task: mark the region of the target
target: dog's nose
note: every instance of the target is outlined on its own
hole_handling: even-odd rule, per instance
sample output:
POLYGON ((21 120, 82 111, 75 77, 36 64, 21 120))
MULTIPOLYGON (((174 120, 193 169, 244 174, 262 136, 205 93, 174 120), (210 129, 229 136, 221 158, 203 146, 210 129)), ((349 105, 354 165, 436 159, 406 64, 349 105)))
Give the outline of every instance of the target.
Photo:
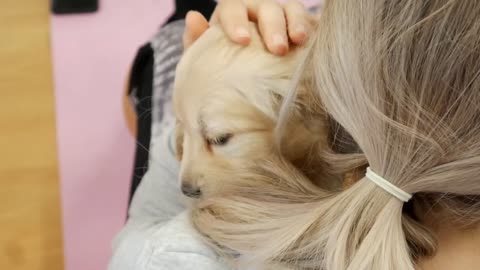
POLYGON ((199 198, 201 195, 201 191, 200 189, 189 184, 182 184, 182 185, 181 189, 183 194, 189 197, 195 198, 199 198))

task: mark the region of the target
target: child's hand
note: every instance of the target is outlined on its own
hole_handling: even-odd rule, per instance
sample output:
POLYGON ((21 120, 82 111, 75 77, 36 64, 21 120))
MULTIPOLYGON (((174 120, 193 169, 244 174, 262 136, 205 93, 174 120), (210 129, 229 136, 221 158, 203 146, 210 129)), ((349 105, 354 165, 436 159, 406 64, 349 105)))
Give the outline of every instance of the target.
MULTIPOLYGON (((244 45, 248 45, 250 41, 250 34, 248 28, 248 21, 253 21, 258 23, 260 32, 267 47, 273 54, 282 55, 288 53, 289 41, 295 44, 300 44, 305 41, 308 36, 313 20, 303 4, 298 0, 291 0, 283 5, 274 0, 222 0, 218 5, 215 10, 210 21, 210 25, 215 24, 220 24, 232 41, 244 45)), ((186 29, 184 35, 184 46, 188 47, 209 27, 209 23, 199 12, 188 12, 186 19, 186 29)))

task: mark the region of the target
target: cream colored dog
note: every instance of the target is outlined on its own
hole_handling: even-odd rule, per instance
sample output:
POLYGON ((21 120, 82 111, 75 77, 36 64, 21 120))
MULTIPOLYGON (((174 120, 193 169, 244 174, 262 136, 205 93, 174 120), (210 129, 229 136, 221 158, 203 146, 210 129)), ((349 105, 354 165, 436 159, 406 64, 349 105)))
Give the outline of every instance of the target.
POLYGON ((291 79, 303 50, 298 48, 282 58, 268 53, 252 23, 250 31, 254 33, 251 45, 244 47, 231 43, 219 28, 213 26, 191 47, 186 51, 177 68, 174 95, 174 105, 177 118, 177 154, 182 163, 180 175, 183 193, 190 197, 204 197, 217 192, 222 192, 222 187, 235 180, 235 170, 255 161, 265 160, 278 154, 276 141, 282 149, 281 154, 305 174, 318 176, 322 167, 320 158, 316 154, 319 147, 325 147, 327 136, 326 118, 321 111, 312 109, 317 105, 314 98, 303 88, 298 89, 296 100, 285 126, 282 138, 278 141, 275 133, 282 101, 289 89, 291 79))

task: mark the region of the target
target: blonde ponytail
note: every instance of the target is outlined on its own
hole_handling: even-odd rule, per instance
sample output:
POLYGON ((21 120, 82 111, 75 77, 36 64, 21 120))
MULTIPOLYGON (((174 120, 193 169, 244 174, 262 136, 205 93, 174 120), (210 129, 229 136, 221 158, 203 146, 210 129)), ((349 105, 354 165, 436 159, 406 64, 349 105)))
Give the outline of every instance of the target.
POLYGON ((423 1, 411 0, 398 1, 386 0, 332 0, 325 6, 305 69, 314 74, 315 91, 325 111, 351 138, 361 152, 339 153, 326 149, 322 155, 336 172, 348 171, 351 165, 366 160, 372 170, 399 188, 414 195, 407 205, 364 177, 345 190, 326 190, 316 186, 296 168, 279 155, 272 155, 271 160, 237 169, 238 185, 234 183, 222 192, 200 203, 193 213, 193 223, 217 251, 237 263, 276 269, 361 270, 414 270, 418 258, 434 254, 436 245, 435 236, 422 222, 428 210, 440 204, 439 215, 460 225, 480 223, 480 71, 480 44, 480 1, 442 0, 423 1))

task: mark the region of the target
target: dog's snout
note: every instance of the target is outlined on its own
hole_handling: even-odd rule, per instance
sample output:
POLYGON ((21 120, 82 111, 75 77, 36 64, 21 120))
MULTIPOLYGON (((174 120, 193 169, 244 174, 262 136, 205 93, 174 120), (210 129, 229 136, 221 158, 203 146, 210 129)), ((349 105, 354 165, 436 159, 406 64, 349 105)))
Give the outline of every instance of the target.
POLYGON ((183 194, 189 197, 195 198, 199 198, 201 195, 201 190, 198 188, 186 183, 183 183, 181 189, 183 194))

